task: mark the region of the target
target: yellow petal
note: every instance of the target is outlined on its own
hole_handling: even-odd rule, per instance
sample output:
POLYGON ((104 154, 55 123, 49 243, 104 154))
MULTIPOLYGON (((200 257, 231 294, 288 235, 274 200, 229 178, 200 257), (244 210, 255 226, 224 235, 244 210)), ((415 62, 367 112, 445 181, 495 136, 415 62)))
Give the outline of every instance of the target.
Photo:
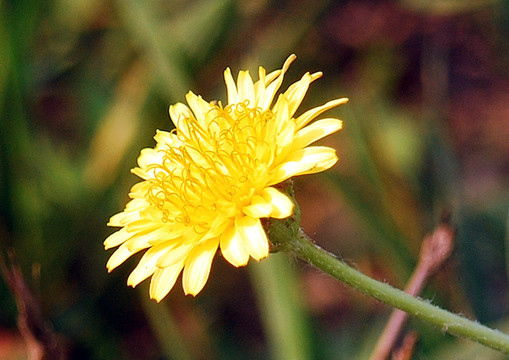
POLYGON ((190 137, 190 132, 189 123, 194 117, 191 111, 185 104, 181 103, 176 103, 175 105, 171 105, 169 109, 170 116, 176 128, 179 135, 183 136, 187 139, 191 138, 190 137))
POLYGON ((251 77, 250 76, 248 71, 240 71, 238 76, 237 83, 237 88, 239 99, 241 102, 247 99, 249 102, 250 106, 253 106, 255 99, 255 94, 254 85, 251 77))
POLYGON ((302 78, 297 82, 293 84, 285 91, 284 96, 289 100, 290 106, 289 110, 292 117, 300 105, 304 97, 307 92, 312 81, 316 80, 318 78, 323 74, 319 72, 312 75, 309 73, 304 74, 302 78))
POLYGON ((150 246, 157 242, 157 240, 161 239, 168 240, 175 234, 168 233, 168 226, 160 226, 158 227, 153 227, 150 232, 145 233, 137 234, 130 239, 124 243, 130 251, 135 252, 150 246))
POLYGON ((333 166, 338 160, 335 150, 329 147, 313 146, 298 150, 290 154, 281 165, 275 168, 272 179, 269 184, 274 184, 279 183, 293 176, 320 172, 333 166))
POLYGON ((191 90, 186 96, 186 100, 189 106, 193 112, 197 120, 204 126, 205 114, 211 109, 211 105, 200 96, 195 95, 191 90))
POLYGON ((275 120, 276 126, 276 133, 278 137, 278 146, 279 144, 279 139, 281 136, 281 132, 286 128, 291 117, 289 113, 289 105, 288 100, 284 95, 280 95, 274 107, 274 112, 276 116, 275 120))
POLYGON ((115 247, 123 243, 127 240, 132 236, 133 236, 133 233, 128 232, 126 228, 123 228, 119 230, 110 235, 104 242, 105 251, 106 250, 115 247))
POLYGON ((236 267, 243 266, 247 264, 249 259, 249 253, 245 250, 243 239, 241 235, 235 228, 233 225, 224 231, 220 238, 220 245, 222 254, 226 260, 236 267))
POLYGON ((292 148, 293 141, 295 137, 295 133, 296 125, 294 119, 290 119, 286 121, 286 122, 283 128, 282 128, 277 136, 277 141, 278 149, 276 156, 280 157, 286 157, 292 148))
POLYGON ((254 83, 255 98, 255 102, 252 107, 255 107, 260 108, 260 102, 265 100, 266 98, 266 70, 262 67, 260 65, 259 70, 259 80, 254 83))
POLYGON ((140 220, 130 223, 125 227, 129 232, 134 233, 143 233, 149 231, 155 227, 157 227, 161 225, 158 223, 156 224, 148 219, 140 219, 140 220))
POLYGON ((294 149, 298 149, 303 148, 312 143, 328 135, 340 130, 342 127, 342 121, 334 118, 325 119, 319 120, 299 130, 293 140, 292 147, 294 149))
POLYGON ((138 165, 142 168, 145 168, 149 166, 149 165, 161 163, 162 158, 162 154, 161 152, 157 152, 155 149, 151 148, 146 148, 142 149, 139 156, 137 160, 138 165))
POLYGON ((113 215, 110 219, 107 225, 108 226, 115 227, 119 227, 127 225, 128 223, 136 221, 140 219, 140 216, 138 211, 134 211, 136 212, 123 212, 113 215))
POLYGON ((239 102, 239 97, 235 83, 231 74, 231 72, 230 68, 227 68, 224 73, 225 82, 227 90, 228 104, 234 104, 239 102))
POLYGON ((176 127, 178 127, 178 123, 193 116, 193 115, 190 109, 184 104, 179 102, 169 107, 169 111, 170 117, 176 127))
POLYGON ((256 219, 249 216, 243 216, 235 219, 236 232, 237 230, 243 238, 245 248, 252 257, 257 260, 260 260, 268 256, 269 248, 268 239, 259 219, 256 219))
POLYGON ((134 198, 138 198, 139 199, 144 200, 146 205, 151 205, 146 201, 145 197, 147 193, 151 186, 149 182, 145 181, 140 182, 133 185, 129 193, 129 196, 134 199, 134 198))
POLYGON ((183 261, 182 263, 178 263, 166 268, 157 268, 154 273, 151 280, 149 292, 150 298, 155 299, 158 303, 166 296, 173 287, 184 265, 183 261))
POLYGON ((215 237, 219 237, 226 229, 227 227, 231 225, 231 219, 229 219, 223 216, 216 216, 216 217, 210 226, 210 229, 202 236, 201 240, 203 241, 208 240, 215 237))
POLYGON ((193 247, 194 244, 182 244, 178 245, 176 244, 172 246, 168 246, 167 252, 160 257, 157 263, 157 266, 163 268, 168 267, 181 262, 185 261, 193 247))
POLYGON ((131 168, 131 173, 143 179, 144 180, 151 178, 151 172, 153 171, 147 171, 146 169, 142 169, 142 168, 137 167, 132 169, 131 168))
POLYGON ((296 119, 297 129, 301 129, 311 121, 322 113, 332 108, 346 103, 349 100, 346 98, 340 98, 342 99, 337 99, 330 101, 323 105, 312 109, 307 111, 296 119))
POLYGON ((288 57, 283 66, 281 70, 277 70, 265 76, 265 80, 267 83, 265 94, 265 99, 257 104, 263 110, 267 110, 270 106, 278 89, 279 89, 283 81, 284 75, 293 61, 295 60, 296 56, 293 54, 288 57))
POLYGON ((176 134, 170 132, 158 130, 156 130, 156 134, 154 137, 157 143, 162 144, 160 145, 173 146, 178 147, 181 143, 176 134))
POLYGON ((257 218, 268 217, 272 210, 272 205, 269 203, 262 197, 258 195, 254 195, 251 201, 251 205, 243 207, 242 211, 247 215, 253 218, 257 218))
POLYGON ((160 256, 169 250, 167 244, 159 244, 147 250, 140 260, 138 264, 128 277, 127 284, 130 286, 134 287, 147 278, 153 274, 157 268, 157 262, 160 256))
POLYGON ((270 216, 274 218, 282 219, 290 216, 293 212, 294 204, 290 198, 286 195, 282 193, 278 190, 272 187, 268 187, 263 190, 262 195, 264 199, 272 205, 272 210, 270 216))
POLYGON ((121 264, 137 251, 132 251, 128 249, 124 242, 113 254, 112 254, 107 263, 106 266, 109 272, 110 272, 121 264))
POLYGON ((184 268, 182 281, 185 294, 197 295, 203 288, 209 276, 212 261, 218 247, 218 238, 212 239, 200 245, 195 247, 189 255, 184 268))

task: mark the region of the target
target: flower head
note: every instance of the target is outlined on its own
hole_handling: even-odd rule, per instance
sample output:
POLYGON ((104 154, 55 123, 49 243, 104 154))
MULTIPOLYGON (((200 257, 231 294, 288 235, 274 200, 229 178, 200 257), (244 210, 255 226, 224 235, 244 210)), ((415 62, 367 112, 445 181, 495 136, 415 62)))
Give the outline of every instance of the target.
POLYGON ((246 265, 250 257, 260 260, 268 256, 269 243, 260 218, 286 218, 292 214, 294 205, 291 199, 277 188, 278 184, 294 176, 319 172, 331 168, 338 159, 334 149, 321 146, 307 146, 317 140, 341 129, 342 123, 339 119, 328 118, 309 123, 327 110, 344 103, 347 99, 334 100, 295 116, 296 111, 303 99, 311 82, 320 77, 321 73, 307 73, 274 100, 283 80, 284 75, 295 56, 291 55, 285 62, 282 69, 266 74, 265 68, 259 67, 259 80, 254 83, 247 71, 240 71, 236 84, 228 68, 224 73, 229 104, 208 102, 191 92, 186 95, 188 106, 178 103, 170 107, 170 116, 175 126, 171 132, 157 131, 155 148, 143 149, 138 159, 138 166, 131 171, 143 180, 133 186, 129 195, 131 199, 123 211, 111 217, 108 226, 122 227, 104 241, 105 249, 119 246, 106 264, 110 272, 136 252, 147 249, 128 279, 128 285, 134 286, 151 276, 150 297, 158 301, 164 298, 173 287, 180 273, 185 293, 195 295, 201 291, 209 276, 212 261, 219 247, 224 258, 236 267, 246 265))

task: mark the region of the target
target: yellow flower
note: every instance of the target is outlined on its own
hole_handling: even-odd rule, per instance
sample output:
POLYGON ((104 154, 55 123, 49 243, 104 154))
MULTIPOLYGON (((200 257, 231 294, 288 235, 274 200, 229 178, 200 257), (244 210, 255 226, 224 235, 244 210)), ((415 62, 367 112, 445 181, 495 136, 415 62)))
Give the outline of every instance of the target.
POLYGON ((206 101, 190 91, 186 96, 188 106, 178 103, 170 107, 170 116, 175 126, 172 132, 157 131, 155 148, 143 149, 138 159, 138 166, 131 171, 143 180, 133 186, 129 195, 131 199, 124 211, 113 216, 107 225, 122 228, 107 238, 104 243, 106 249, 119 246, 106 264, 110 272, 138 251, 148 249, 128 278, 128 285, 134 286, 151 276, 150 297, 158 301, 162 300, 173 287, 181 271, 184 293, 194 295, 200 293, 208 278, 213 258, 219 247, 224 258, 236 267, 246 265, 250 257, 260 260, 268 256, 269 243, 260 218, 286 218, 292 214, 294 205, 289 197, 277 189, 277 185, 293 176, 318 172, 328 169, 337 162, 335 149, 321 146, 307 146, 315 141, 341 129, 342 123, 339 119, 328 118, 309 123, 325 111, 346 102, 345 98, 334 100, 295 117, 296 111, 303 99, 311 82, 320 77, 322 73, 306 74, 274 100, 285 73, 296 56, 292 55, 285 62, 282 69, 266 74, 265 68, 259 67, 259 80, 254 83, 247 71, 240 71, 236 85, 229 69, 224 72, 229 105, 206 101))

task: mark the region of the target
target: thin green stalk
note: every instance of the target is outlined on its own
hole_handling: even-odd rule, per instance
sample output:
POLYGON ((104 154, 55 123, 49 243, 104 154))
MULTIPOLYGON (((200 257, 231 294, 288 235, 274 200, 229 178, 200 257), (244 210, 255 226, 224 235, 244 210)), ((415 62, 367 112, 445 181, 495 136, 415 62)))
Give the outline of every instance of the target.
POLYGON ((442 331, 472 340, 509 355, 509 336, 503 333, 442 309, 426 301, 415 298, 406 293, 387 284, 373 279, 352 268, 345 263, 315 244, 306 234, 295 228, 296 222, 291 220, 285 221, 272 222, 269 232, 271 240, 276 249, 289 252, 337 279, 378 300, 438 326, 442 331))
POLYGON ((140 289, 141 299, 143 308, 151 327, 164 355, 170 359, 181 360, 193 360, 194 357, 186 346, 181 333, 169 309, 163 304, 158 304, 147 296, 147 292, 148 290, 146 285, 143 285, 139 287, 140 289))
POLYGON ((287 257, 282 254, 273 254, 267 259, 250 267, 250 272, 256 295, 267 338, 274 360, 304 360, 310 358, 310 344, 309 339, 310 331, 300 295, 296 271, 287 257))

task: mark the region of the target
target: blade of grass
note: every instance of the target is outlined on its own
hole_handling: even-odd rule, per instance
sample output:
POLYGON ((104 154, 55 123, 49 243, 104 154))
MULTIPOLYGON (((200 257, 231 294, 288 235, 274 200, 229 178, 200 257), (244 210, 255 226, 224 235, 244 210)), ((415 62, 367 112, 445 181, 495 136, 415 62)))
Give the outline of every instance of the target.
POLYGON ((143 308, 154 334, 160 345, 162 352, 168 359, 181 360, 193 360, 193 357, 187 348, 182 334, 176 324, 171 312, 165 304, 160 304, 150 299, 147 295, 148 291, 147 284, 143 284, 138 287, 143 308))
POLYGON ((217 40, 222 34, 222 28, 226 27, 225 25, 231 22, 233 16, 231 10, 236 2, 235 0, 218 0, 214 1, 202 0, 202 1, 186 5, 185 11, 181 10, 164 29, 172 34, 172 39, 177 42, 186 53, 187 57, 195 63, 205 60, 209 51, 213 48, 217 40))
POLYGON ((157 22, 145 2, 129 0, 117 0, 115 3, 124 25, 133 38, 135 45, 139 50, 143 56, 145 56, 152 62, 155 71, 159 80, 158 84, 161 88, 165 96, 172 100, 181 99, 191 87, 191 81, 187 73, 185 72, 182 57, 182 49, 177 46, 172 40, 171 34, 162 34, 157 26, 157 22), (170 49, 165 52, 164 49, 170 49))
POLYGON ((331 1, 325 0, 316 0, 309 2, 302 2, 296 3, 294 8, 281 12, 280 16, 269 26, 262 30, 255 40, 250 52, 244 56, 242 63, 247 66, 246 68, 253 68, 259 64, 263 64, 267 67, 275 66, 286 58, 289 54, 293 53, 299 41, 301 41, 315 23, 317 18, 326 8, 331 1))
POLYGON ((311 358, 310 349, 310 330, 307 317, 302 304, 297 273, 290 261, 284 254, 272 254, 269 258, 259 263, 253 264, 249 267, 252 281, 258 301, 258 307, 260 311, 268 342, 272 353, 275 360, 305 360, 311 358))

